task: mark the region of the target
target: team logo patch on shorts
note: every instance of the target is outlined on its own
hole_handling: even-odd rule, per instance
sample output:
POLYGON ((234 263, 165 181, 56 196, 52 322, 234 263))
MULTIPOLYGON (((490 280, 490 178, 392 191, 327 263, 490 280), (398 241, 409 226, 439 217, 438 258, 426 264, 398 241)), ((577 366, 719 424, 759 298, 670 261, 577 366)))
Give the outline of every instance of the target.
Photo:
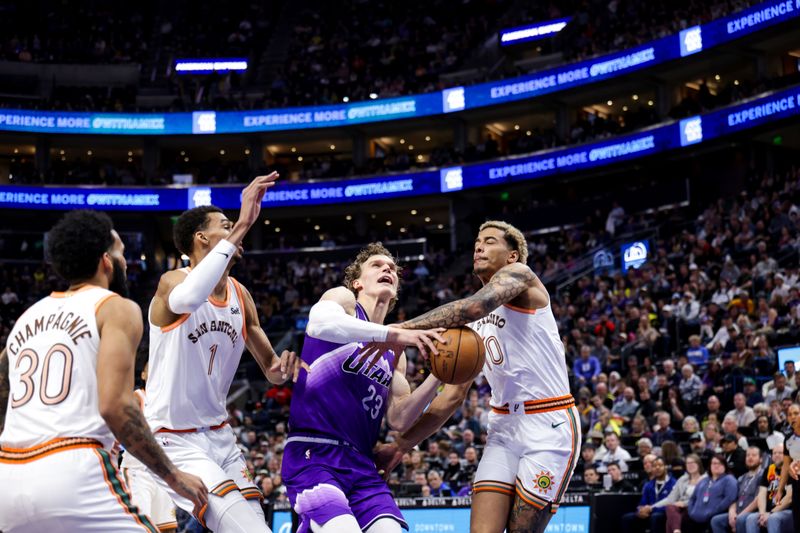
POLYGON ((552 473, 548 471, 541 471, 535 479, 534 481, 536 489, 543 494, 547 494, 552 488, 554 477, 552 473))

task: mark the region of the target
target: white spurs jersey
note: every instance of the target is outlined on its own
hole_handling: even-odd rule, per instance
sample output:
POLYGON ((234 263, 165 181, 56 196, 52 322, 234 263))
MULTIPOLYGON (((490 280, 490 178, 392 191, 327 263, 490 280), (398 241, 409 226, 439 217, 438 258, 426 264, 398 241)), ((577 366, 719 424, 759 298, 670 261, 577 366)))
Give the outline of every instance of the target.
POLYGON ((486 360, 483 371, 492 391, 492 406, 500 406, 513 402, 559 398, 570 394, 564 349, 549 302, 547 306, 536 310, 516 308, 507 304, 496 309, 486 317, 469 324, 483 338, 486 349, 486 360))
POLYGON ((246 335, 245 312, 242 288, 233 278, 229 277, 225 302, 217 301, 211 297, 192 313, 183 315, 175 322, 165 327, 157 326, 150 322, 149 371, 145 404, 145 415, 152 431, 164 428, 177 430, 202 428, 219 425, 227 419, 226 398, 245 346, 246 335))
POLYGON ((59 438, 95 438, 109 450, 115 439, 99 411, 97 376, 97 358, 100 339, 95 314, 107 300, 119 295, 95 285, 85 285, 76 291, 55 292, 34 304, 17 321, 9 334, 6 347, 9 367, 10 394, 4 430, 0 438, 0 444, 5 448, 28 448, 59 438))

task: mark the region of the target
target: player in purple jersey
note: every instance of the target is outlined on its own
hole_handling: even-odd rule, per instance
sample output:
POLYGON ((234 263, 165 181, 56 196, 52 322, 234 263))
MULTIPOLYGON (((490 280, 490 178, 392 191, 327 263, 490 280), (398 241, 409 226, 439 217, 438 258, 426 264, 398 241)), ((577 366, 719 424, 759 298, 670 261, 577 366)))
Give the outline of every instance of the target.
POLYGON ((388 250, 378 242, 364 248, 346 270, 344 286, 328 290, 311 309, 302 356, 312 370, 301 374, 294 388, 289 421, 289 434, 282 464, 282 473, 290 501, 301 518, 300 533, 340 533, 362 531, 369 533, 400 533, 401 527, 408 528, 385 482, 376 470, 373 454, 384 414, 390 427, 402 431, 410 427, 434 397, 441 381, 430 375, 413 393, 405 377, 406 359, 402 350, 404 346, 415 346, 423 353, 434 352, 433 339, 443 341, 438 330, 412 330, 383 326, 383 320, 396 301, 399 282, 398 267, 388 250), (373 364, 360 354, 364 347, 361 343, 372 343, 384 353, 373 364))

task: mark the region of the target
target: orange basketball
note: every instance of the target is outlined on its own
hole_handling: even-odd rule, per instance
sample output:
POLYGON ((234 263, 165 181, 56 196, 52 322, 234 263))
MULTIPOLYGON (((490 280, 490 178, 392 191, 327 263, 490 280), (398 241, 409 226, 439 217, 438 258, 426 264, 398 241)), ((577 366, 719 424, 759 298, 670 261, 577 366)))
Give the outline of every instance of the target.
POLYGON ((472 381, 480 372, 485 362, 485 348, 482 338, 473 329, 465 327, 447 329, 442 335, 446 341, 446 345, 434 340, 435 347, 439 351, 438 355, 430 354, 430 360, 431 372, 444 383, 451 384, 462 384, 472 381))

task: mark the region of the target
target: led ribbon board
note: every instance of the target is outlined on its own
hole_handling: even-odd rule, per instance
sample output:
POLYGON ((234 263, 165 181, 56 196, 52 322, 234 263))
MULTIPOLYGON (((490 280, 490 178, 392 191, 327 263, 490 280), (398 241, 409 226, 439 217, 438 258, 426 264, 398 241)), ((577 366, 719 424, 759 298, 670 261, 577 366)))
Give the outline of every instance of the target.
POLYGON ((700 52, 765 28, 800 17, 800 0, 769 0, 741 12, 629 49, 515 78, 464 87, 456 87, 432 93, 346 104, 238 112, 199 111, 192 113, 136 114, 49 112, 27 110, 0 110, 0 131, 14 131, 43 133, 142 135, 223 134, 322 128, 422 117, 467 110, 517 101, 610 79, 700 52))
MULTIPOLYGON (((488 162, 426 171, 348 180, 328 180, 311 183, 280 183, 266 193, 263 204, 272 207, 330 204, 378 200, 453 192, 461 190, 523 181, 564 173, 596 168, 701 143, 743 130, 800 115, 800 85, 791 88, 763 95, 732 106, 602 141, 544 151, 524 156, 504 158, 488 162)), ((213 204, 225 209, 238 209, 243 186, 211 186, 148 188, 46 187, 14 186, 0 186, 0 208, 33 209, 59 209, 92 208, 104 210, 145 211, 179 211, 195 206, 213 204)))

